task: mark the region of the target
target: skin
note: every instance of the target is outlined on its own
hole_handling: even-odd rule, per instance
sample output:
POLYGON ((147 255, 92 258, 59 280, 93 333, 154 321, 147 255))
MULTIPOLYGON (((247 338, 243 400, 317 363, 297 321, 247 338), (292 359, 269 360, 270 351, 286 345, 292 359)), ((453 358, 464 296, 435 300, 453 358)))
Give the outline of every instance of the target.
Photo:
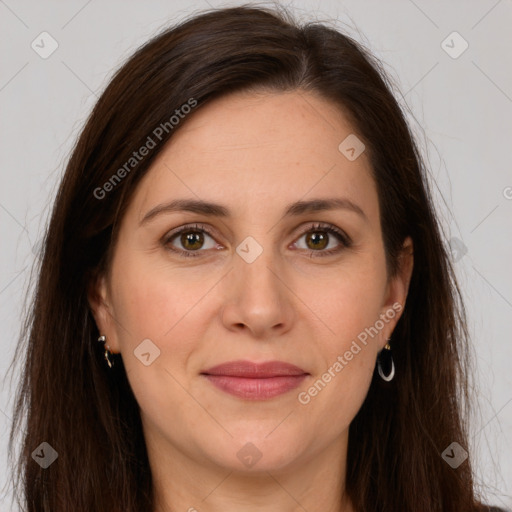
POLYGON ((109 273, 95 281, 89 299, 100 333, 105 334, 111 351, 122 355, 128 378, 140 408, 157 503, 155 511, 254 511, 289 512, 301 510, 332 512, 354 510, 343 492, 349 427, 368 391, 377 356, 392 332, 400 315, 396 314, 306 406, 298 401, 298 392, 308 390, 366 328, 372 325, 396 303, 404 306, 413 264, 411 240, 405 241, 400 272, 393 278, 387 275, 376 187, 365 152, 351 162, 337 149, 340 142, 355 131, 337 107, 310 92, 298 91, 283 93, 238 93, 220 98, 190 114, 138 186, 122 221, 109 273), (237 359, 261 361, 278 360, 293 363, 310 374, 299 388, 268 400, 249 401, 224 393, 208 382, 200 372, 217 364, 237 359), (140 226, 141 219, 155 206, 179 198, 208 200, 228 207, 232 216, 224 218, 189 212, 165 212, 140 226), (336 197, 348 199, 363 209, 364 217, 349 209, 335 209, 282 218, 285 207, 294 201, 336 197), (167 246, 202 254, 186 258, 165 248, 165 234, 189 223, 204 223, 215 233, 184 246, 178 234, 167 246), (335 225, 353 239, 350 248, 328 232, 329 241, 320 247, 309 241, 307 233, 315 222, 335 225), (264 250, 251 264, 238 255, 235 249, 250 235, 264 250), (133 352, 147 338, 160 349, 160 356, 146 367, 133 352), (259 461, 249 468, 236 455, 249 441, 262 453, 259 461), (339 252, 322 258, 317 254, 339 247, 339 252))

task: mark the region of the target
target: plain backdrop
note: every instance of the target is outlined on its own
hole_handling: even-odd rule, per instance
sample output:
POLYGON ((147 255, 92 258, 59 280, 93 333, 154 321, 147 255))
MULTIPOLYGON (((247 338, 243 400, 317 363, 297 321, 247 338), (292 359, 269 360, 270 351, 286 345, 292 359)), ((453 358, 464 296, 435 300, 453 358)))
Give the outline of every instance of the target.
MULTIPOLYGON (((474 379, 479 408, 472 424, 470 447, 476 462, 476 477, 484 497, 492 504, 512 507, 512 320, 512 179, 510 151, 512 140, 512 85, 511 50, 512 2, 508 0, 450 1, 414 0, 322 0, 285 2, 302 21, 317 20, 334 24, 367 46, 382 62, 396 86, 395 94, 404 107, 429 167, 447 242, 452 249, 467 307, 477 372, 474 379)), ((50 1, 0 0, 0 34, 1 46, 0 105, 1 109, 0 266, 0 376, 4 376, 17 346, 24 297, 29 285, 30 270, 56 189, 72 147, 86 117, 115 70, 141 44, 161 30, 195 12, 214 7, 239 4, 203 0, 194 2, 161 0, 146 1, 96 0, 50 1), (46 52, 57 43, 57 49, 45 59, 33 47, 44 36, 46 52)), ((11 489, 8 483, 7 447, 15 382, 3 379, 0 402, 0 511, 11 509, 11 489)))

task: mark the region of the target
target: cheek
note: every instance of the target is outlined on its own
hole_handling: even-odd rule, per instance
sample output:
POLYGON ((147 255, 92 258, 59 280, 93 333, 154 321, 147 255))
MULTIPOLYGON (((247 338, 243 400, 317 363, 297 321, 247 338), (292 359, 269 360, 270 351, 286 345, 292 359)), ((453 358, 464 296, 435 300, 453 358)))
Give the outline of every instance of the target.
POLYGON ((386 288, 386 279, 385 268, 381 261, 362 257, 356 262, 354 257, 353 264, 340 267, 340 270, 322 281, 316 281, 322 285, 310 288, 307 296, 309 303, 328 328, 336 342, 334 344, 337 350, 342 349, 346 343, 355 338, 367 328, 372 327, 379 318, 386 288))
POLYGON ((364 398, 365 390, 371 379, 375 364, 375 359, 380 346, 379 341, 382 335, 377 322, 379 322, 380 302, 367 296, 352 295, 350 299, 342 301, 342 307, 332 312, 332 323, 334 335, 329 336, 324 348, 326 367, 321 379, 328 382, 331 388, 337 388, 336 395, 332 397, 339 405, 346 404, 364 398))
POLYGON ((312 310, 318 315, 326 329, 321 328, 324 333, 319 339, 319 348, 322 352, 323 366, 306 392, 301 403, 307 402, 314 418, 329 417, 334 420, 333 425, 348 425, 359 409, 364 400, 371 382, 380 340, 382 336, 382 323, 380 319, 383 295, 386 283, 385 268, 380 260, 361 257, 356 264, 341 269, 334 279, 331 277, 328 288, 324 285, 323 289, 328 291, 321 292, 319 288, 308 296, 312 310))
MULTIPOLYGON (((200 349, 209 322, 205 321, 206 316, 210 317, 212 313, 206 310, 211 299, 212 288, 219 279, 214 276, 194 273, 192 269, 172 269, 167 265, 146 263, 151 260, 145 255, 124 260, 122 268, 113 276, 112 285, 116 316, 116 328, 119 336, 120 346, 126 370, 144 379, 148 388, 161 395, 161 389, 174 390, 172 375, 181 382, 188 377, 186 373, 191 355, 200 349), (155 351, 158 355, 149 366, 145 366, 135 357, 141 343, 148 339, 158 347, 155 351), (145 369, 157 371, 163 375, 155 374, 145 369)), ((152 344, 145 343, 151 348, 152 344)))
MULTIPOLYGON (((130 338, 130 343, 139 342, 146 338, 152 339, 158 344, 171 337, 173 332, 179 329, 181 323, 187 322, 186 316, 195 306, 208 289, 207 283, 193 286, 188 272, 176 270, 171 272, 166 268, 159 265, 152 265, 145 263, 151 261, 147 256, 142 255, 138 257, 132 257, 113 279, 114 300, 116 314, 120 323, 130 338)), ((126 335, 121 334, 122 338, 126 339, 126 335)))
POLYGON ((379 317, 378 303, 354 299, 345 302, 342 309, 337 308, 331 324, 336 334, 325 337, 321 343, 323 366, 309 383, 309 387, 301 389, 302 395, 298 397, 301 407, 305 407, 305 412, 313 430, 321 431, 335 438, 342 431, 348 427, 360 408, 367 394, 373 375, 378 347, 379 332, 372 329, 379 317))
MULTIPOLYGON (((198 301, 205 292, 199 293, 198 286, 187 286, 187 279, 177 272, 171 275, 165 269, 139 265, 132 261, 130 265, 126 265, 113 277, 112 284, 114 302, 116 310, 116 327, 119 337, 122 356, 128 380, 145 419, 160 427, 162 432, 177 433, 182 426, 172 418, 173 411, 180 410, 184 414, 191 408, 190 414, 198 415, 193 401, 181 385, 188 380, 184 374, 188 359, 202 337, 198 301), (139 349, 144 339, 151 363, 146 366, 137 355, 142 353, 139 349), (147 343, 148 338, 158 349, 147 343)), ((180 436, 186 436, 187 432, 181 432, 180 436)))

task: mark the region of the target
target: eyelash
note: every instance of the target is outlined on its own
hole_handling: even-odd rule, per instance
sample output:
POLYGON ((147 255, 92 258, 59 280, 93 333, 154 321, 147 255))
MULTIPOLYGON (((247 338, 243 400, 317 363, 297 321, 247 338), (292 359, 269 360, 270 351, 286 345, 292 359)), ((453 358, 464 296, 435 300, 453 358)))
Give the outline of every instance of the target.
MULTIPOLYGON (((299 237, 318 231, 323 231, 336 236, 341 243, 339 247, 325 251, 318 251, 310 250, 311 257, 326 257, 337 253, 346 248, 350 247, 352 243, 351 239, 342 231, 330 224, 317 223, 310 226, 308 230, 302 233, 299 237)), ((193 251, 184 251, 170 246, 169 243, 175 238, 185 232, 204 232, 214 239, 213 233, 208 226, 200 224, 184 226, 173 232, 165 236, 162 243, 167 250, 185 257, 196 257, 200 256, 201 250, 193 251)))

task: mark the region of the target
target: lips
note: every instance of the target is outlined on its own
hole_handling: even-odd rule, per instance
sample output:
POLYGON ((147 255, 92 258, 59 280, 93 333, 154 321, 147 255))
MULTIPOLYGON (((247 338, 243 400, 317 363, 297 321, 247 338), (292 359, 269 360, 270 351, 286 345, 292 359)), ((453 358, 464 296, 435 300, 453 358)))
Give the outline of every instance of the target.
POLYGON ((309 375, 306 371, 292 364, 279 361, 273 361, 262 363, 238 360, 225 363, 218 365, 201 372, 215 387, 229 394, 248 400, 265 400, 286 393, 299 386, 302 381, 309 375))
POLYGON ((201 373, 218 376, 225 376, 251 378, 267 378, 285 376, 296 376, 306 374, 304 370, 292 364, 279 361, 273 361, 262 363, 258 363, 240 360, 225 363, 215 366, 201 373))

